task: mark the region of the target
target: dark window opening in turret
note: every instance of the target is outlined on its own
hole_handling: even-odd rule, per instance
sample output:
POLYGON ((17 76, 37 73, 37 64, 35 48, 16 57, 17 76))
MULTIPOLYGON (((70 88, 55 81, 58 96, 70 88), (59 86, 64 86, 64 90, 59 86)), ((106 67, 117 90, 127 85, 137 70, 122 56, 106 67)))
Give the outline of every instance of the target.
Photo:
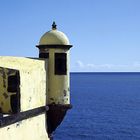
POLYGON ((18 80, 18 79, 17 75, 11 75, 13 76, 9 76, 8 79, 8 92, 17 92, 18 80))
POLYGON ((15 114, 19 112, 20 112, 20 104, 19 100, 20 102, 18 94, 14 94, 16 95, 11 95, 10 100, 12 113, 15 114))
POLYGON ((10 95, 10 101, 11 109, 11 113, 15 114, 16 113, 20 112, 20 88, 19 90, 20 82, 20 78, 19 73, 17 70, 16 73, 13 75, 8 76, 8 87, 7 92, 8 90, 9 94, 12 93, 12 95, 10 95))
POLYGON ((66 75, 67 73, 67 54, 65 53, 55 53, 55 74, 58 75, 66 75))

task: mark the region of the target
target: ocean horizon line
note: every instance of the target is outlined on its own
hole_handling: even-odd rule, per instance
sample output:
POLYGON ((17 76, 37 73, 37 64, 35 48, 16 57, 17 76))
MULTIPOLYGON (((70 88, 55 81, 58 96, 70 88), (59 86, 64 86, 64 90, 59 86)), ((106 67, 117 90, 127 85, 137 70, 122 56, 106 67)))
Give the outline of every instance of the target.
POLYGON ((140 72, 70 72, 70 74, 112 74, 110 73, 115 74, 140 74, 140 72))

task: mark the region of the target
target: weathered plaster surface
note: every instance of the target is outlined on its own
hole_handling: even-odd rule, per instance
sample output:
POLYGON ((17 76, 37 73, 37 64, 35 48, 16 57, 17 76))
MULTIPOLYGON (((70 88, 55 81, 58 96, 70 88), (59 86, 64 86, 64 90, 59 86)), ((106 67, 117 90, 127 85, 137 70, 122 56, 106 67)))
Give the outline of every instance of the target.
MULTIPOLYGON (((46 88, 47 82, 47 74, 46 70, 47 60, 41 60, 28 58, 16 57, 0 57, 0 67, 2 67, 14 69, 19 70, 20 74, 20 85, 21 107, 21 111, 25 111, 42 106, 46 106, 47 87, 46 88)), ((46 130, 46 125, 45 114, 43 114, 36 117, 31 118, 6 127, 0 129, 0 138, 4 139, 5 140, 48 140, 48 138, 46 130)))

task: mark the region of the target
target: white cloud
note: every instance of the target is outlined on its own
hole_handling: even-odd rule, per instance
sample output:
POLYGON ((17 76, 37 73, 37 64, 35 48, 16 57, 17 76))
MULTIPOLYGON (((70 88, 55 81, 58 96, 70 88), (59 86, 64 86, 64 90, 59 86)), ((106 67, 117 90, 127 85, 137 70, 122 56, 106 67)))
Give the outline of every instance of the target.
POLYGON ((84 68, 85 66, 82 61, 78 60, 76 63, 77 66, 81 68, 84 68))
POLYGON ((87 67, 91 68, 95 68, 96 66, 93 64, 87 64, 87 67))
POLYGON ((100 64, 102 65, 97 65, 97 67, 102 68, 107 68, 109 69, 114 66, 111 64, 100 64))
POLYGON ((140 71, 140 62, 135 62, 132 64, 128 64, 130 65, 126 64, 117 65, 111 64, 98 64, 88 63, 86 64, 81 61, 82 60, 77 60, 79 61, 76 61, 75 66, 72 66, 72 71, 79 71, 92 72, 109 71, 107 72, 112 71, 127 71, 125 72, 130 71, 140 71))

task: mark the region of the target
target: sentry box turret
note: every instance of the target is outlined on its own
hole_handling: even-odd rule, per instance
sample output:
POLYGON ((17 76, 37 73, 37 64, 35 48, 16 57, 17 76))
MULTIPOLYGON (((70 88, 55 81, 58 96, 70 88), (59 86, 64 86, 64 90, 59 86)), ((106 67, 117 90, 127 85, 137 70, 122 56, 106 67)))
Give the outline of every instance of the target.
POLYGON ((39 50, 39 58, 33 58, 11 57, 0 57, 0 137, 6 140, 14 140, 18 139, 21 140, 28 139, 41 140, 52 139, 52 135, 56 128, 62 121, 67 111, 67 110, 71 108, 70 99, 70 93, 69 70, 69 51, 72 46, 69 41, 66 35, 62 32, 58 31, 54 21, 52 25, 52 30, 45 33, 41 38, 38 45, 36 46, 39 50))

